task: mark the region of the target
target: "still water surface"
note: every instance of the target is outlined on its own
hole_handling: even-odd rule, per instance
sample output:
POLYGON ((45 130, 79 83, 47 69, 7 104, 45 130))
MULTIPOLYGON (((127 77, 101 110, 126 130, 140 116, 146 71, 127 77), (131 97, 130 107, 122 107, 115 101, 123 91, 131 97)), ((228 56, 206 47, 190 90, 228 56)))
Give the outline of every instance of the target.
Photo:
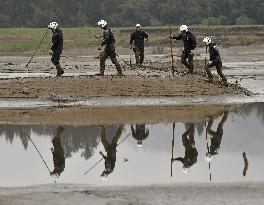
POLYGON ((231 182, 253 182, 264 181, 264 103, 256 103, 235 112, 225 112, 206 121, 197 123, 178 123, 134 124, 121 124, 90 126, 36 125, 22 125, 0 124, 0 186, 22 186, 55 183, 50 175, 51 171, 54 177, 60 175, 57 183, 89 184, 102 186, 109 185, 140 185, 182 183, 218 182, 222 183, 231 182), (46 163, 47 168, 28 137, 32 139, 46 163), (99 161, 101 160, 94 168, 85 175, 86 171, 99 161), (206 159, 206 155, 211 157, 210 164, 206 159))

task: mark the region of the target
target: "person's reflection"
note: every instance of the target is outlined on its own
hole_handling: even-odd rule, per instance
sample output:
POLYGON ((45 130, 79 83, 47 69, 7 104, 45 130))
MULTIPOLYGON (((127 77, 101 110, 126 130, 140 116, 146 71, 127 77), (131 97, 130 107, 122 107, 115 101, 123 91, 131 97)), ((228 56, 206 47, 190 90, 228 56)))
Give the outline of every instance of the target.
POLYGON ((228 117, 228 112, 224 112, 224 114, 218 126, 216 131, 213 131, 212 129, 213 121, 212 117, 209 121, 208 124, 206 131, 211 137, 211 144, 209 148, 208 152, 206 155, 207 162, 208 161, 210 161, 214 155, 217 155, 221 144, 223 133, 223 128, 224 124, 226 121, 228 117))
POLYGON ((191 124, 187 124, 185 133, 182 135, 182 139, 183 145, 185 148, 185 156, 183 157, 179 157, 172 160, 174 161, 176 160, 182 162, 183 165, 182 170, 186 175, 189 171, 190 167, 196 163, 198 154, 197 150, 195 146, 194 133, 194 125, 192 122, 191 124))
POLYGON ((106 130, 104 126, 100 126, 101 130, 101 141, 104 147, 106 154, 105 156, 101 151, 100 153, 103 157, 105 161, 105 170, 102 172, 101 177, 107 178, 106 177, 113 172, 114 168, 115 168, 117 147, 118 141, 121 136, 124 125, 119 125, 119 126, 114 137, 112 139, 111 143, 110 143, 107 141, 106 130))
POLYGON ((145 140, 149 135, 149 129, 145 127, 145 124, 136 124, 134 129, 133 125, 131 125, 131 129, 132 135, 137 141, 137 143, 138 147, 142 147, 142 143, 144 139, 145 140))
POLYGON ((57 129, 56 134, 52 141, 53 145, 53 147, 51 150, 53 155, 54 169, 50 174, 53 178, 58 179, 58 178, 64 170, 65 168, 65 160, 64 151, 61 144, 61 137, 64 130, 65 129, 61 126, 58 126, 57 129))

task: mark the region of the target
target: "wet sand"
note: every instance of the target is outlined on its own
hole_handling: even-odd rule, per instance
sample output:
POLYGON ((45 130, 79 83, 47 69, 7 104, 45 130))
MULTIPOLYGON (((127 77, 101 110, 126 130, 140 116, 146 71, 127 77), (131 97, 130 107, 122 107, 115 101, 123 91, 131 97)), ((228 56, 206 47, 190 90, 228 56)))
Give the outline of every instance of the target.
POLYGON ((0 188, 0 205, 13 205, 17 204, 22 205, 65 205, 74 203, 80 205, 88 204, 99 205, 161 205, 159 204, 167 205, 178 204, 187 205, 191 204, 204 205, 220 205, 224 204, 241 205, 259 205, 264 203, 263 193, 264 191, 264 183, 250 183, 244 184, 240 183, 238 184, 187 184, 167 185, 135 187, 107 187, 101 188, 84 185, 67 185, 39 186, 23 188, 14 188, 4 189, 0 188))
POLYGON ((11 124, 38 124, 57 125, 55 124, 64 125, 90 125, 107 124, 132 123, 136 123, 179 122, 199 122, 207 119, 213 116, 221 115, 226 110, 232 111, 237 108, 246 105, 211 105, 209 103, 195 106, 191 105, 193 104, 182 106, 181 105, 175 106, 139 106, 107 107, 87 108, 84 106, 80 107, 60 108, 56 108, 20 109, 0 109, 0 113, 1 117, 0 122, 2 124, 6 123, 11 124))

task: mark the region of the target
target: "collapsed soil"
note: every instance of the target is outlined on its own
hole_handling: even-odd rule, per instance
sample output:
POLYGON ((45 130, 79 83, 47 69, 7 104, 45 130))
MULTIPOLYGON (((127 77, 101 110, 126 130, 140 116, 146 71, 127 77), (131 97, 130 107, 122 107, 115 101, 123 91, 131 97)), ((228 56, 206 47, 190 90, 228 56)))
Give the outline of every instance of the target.
MULTIPOLYGON (((115 68, 108 62, 105 76, 96 76, 95 73, 98 73, 98 69, 94 66, 97 60, 93 59, 86 64, 90 67, 85 66, 83 61, 78 58, 72 58, 67 60, 69 63, 63 63, 65 70, 65 76, 59 77, 49 76, 27 77, 5 78, 0 80, 0 98, 37 98, 43 100, 50 100, 58 102, 63 102, 83 100, 93 97, 111 97, 115 96, 124 97, 152 97, 156 96, 167 97, 184 97, 207 96, 215 96, 224 95, 241 94, 242 92, 233 86, 227 88, 216 78, 214 83, 207 82, 203 69, 204 61, 195 61, 196 70, 194 75, 186 75, 187 69, 183 67, 179 61, 174 62, 178 71, 173 77, 171 73, 170 61, 158 61, 148 60, 143 67, 137 67, 133 65, 133 69, 125 65, 123 67, 125 76, 117 76, 115 68), (77 71, 80 75, 75 75, 77 71)), ((10 75, 17 73, 18 75, 37 72, 42 73, 49 72, 51 73, 55 71, 52 67, 46 67, 47 59, 41 59, 37 62, 33 62, 26 70, 23 67, 23 58, 20 63, 17 59, 11 66, 4 63, 0 67, 1 70, 11 69, 10 75)))
POLYGON ((180 96, 187 97, 201 95, 221 95, 234 93, 233 89, 229 89, 219 84, 212 84, 208 83, 202 78, 198 76, 188 76, 175 78, 169 77, 164 78, 157 76, 156 77, 152 76, 148 77, 144 76, 140 77, 134 76, 123 76, 125 77, 111 76, 100 77, 92 76, 84 76, 80 77, 71 77, 53 78, 39 79, 9 80, 9 82, 2 81, 0 84, 1 91, 0 96, 2 98, 19 98, 23 97, 28 98, 40 98, 45 99, 55 98, 61 96, 63 101, 63 96, 67 97, 74 100, 92 97, 129 96, 133 97, 144 96, 180 96))

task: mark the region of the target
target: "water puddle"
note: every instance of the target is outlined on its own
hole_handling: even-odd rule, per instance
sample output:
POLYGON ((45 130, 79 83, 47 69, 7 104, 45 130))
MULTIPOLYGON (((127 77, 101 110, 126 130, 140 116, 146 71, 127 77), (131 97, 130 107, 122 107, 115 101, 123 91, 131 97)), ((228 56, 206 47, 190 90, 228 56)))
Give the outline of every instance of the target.
POLYGON ((54 183, 54 177, 57 183, 91 184, 100 186, 111 185, 144 185, 157 184, 215 182, 258 182, 264 180, 264 155, 263 151, 264 143, 264 103, 256 103, 231 112, 225 112, 220 115, 212 117, 208 120, 194 123, 190 122, 165 123, 161 122, 153 124, 127 124, 72 126, 38 124, 38 125, 0 124, 0 160, 1 164, 0 175, 0 186, 11 187, 54 183))

